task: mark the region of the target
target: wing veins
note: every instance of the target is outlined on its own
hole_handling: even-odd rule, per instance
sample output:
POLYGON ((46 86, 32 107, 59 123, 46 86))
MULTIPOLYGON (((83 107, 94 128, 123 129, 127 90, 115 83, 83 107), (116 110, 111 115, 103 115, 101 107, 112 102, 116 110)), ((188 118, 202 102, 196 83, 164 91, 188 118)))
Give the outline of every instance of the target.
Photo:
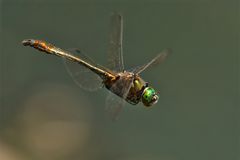
POLYGON ((167 49, 161 52, 149 62, 148 63, 141 66, 137 68, 134 71, 135 74, 139 74, 148 68, 152 67, 161 63, 165 60, 168 55, 169 55, 170 51, 171 50, 167 49))

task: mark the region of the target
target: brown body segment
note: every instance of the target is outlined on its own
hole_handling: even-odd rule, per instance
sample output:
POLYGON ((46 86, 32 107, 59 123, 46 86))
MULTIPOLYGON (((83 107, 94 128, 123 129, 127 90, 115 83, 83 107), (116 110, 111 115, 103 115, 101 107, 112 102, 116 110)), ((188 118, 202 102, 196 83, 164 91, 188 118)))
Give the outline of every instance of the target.
POLYGON ((47 53, 51 52, 54 47, 53 45, 44 41, 40 40, 32 40, 32 43, 30 43, 30 47, 31 46, 41 51, 43 51, 47 53))
POLYGON ((138 76, 135 76, 133 83, 133 86, 131 87, 126 100, 128 102, 135 105, 139 103, 141 100, 142 95, 143 91, 144 90, 146 86, 146 82, 144 81, 143 80, 143 79, 138 76))

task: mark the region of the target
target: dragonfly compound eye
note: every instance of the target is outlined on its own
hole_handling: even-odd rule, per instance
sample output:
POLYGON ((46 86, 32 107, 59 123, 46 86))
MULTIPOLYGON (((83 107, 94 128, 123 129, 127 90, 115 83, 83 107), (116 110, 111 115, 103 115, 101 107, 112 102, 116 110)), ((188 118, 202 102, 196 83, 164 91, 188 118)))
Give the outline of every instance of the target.
POLYGON ((151 106, 157 103, 159 98, 154 89, 150 87, 146 87, 143 92, 142 96, 142 100, 143 104, 147 107, 151 106))

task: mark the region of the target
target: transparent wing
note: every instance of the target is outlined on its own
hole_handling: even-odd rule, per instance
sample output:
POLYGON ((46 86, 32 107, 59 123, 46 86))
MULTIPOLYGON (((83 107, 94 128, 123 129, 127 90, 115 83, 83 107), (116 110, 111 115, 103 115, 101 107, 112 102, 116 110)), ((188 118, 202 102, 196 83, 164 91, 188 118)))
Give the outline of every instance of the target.
POLYGON ((107 97, 106 102, 106 109, 110 115, 112 119, 113 120, 117 120, 122 109, 126 102, 125 100, 127 97, 131 87, 133 84, 134 77, 133 79, 133 77, 128 80, 119 79, 110 89, 111 91, 107 97), (117 94, 111 93, 114 92, 121 96, 122 97, 115 95, 117 94))
MULTIPOLYGON (((73 79, 77 85, 84 89, 88 91, 94 91, 102 87, 103 87, 102 79, 96 74, 84 66, 81 65, 68 60, 65 58, 63 58, 65 66, 68 72, 73 79)), ((70 54, 80 58, 85 61, 95 66, 98 66, 95 62, 85 55, 78 49, 76 48, 71 48, 73 49, 68 49, 69 53, 70 54)))
POLYGON ((121 15, 116 13, 114 13, 111 17, 110 28, 111 26, 110 37, 110 44, 108 54, 108 67, 113 70, 119 72, 123 71, 124 69, 123 58, 122 49, 122 45, 123 27, 123 19, 121 15))
POLYGON ((170 53, 170 49, 165 49, 167 50, 164 50, 161 52, 154 58, 152 60, 146 64, 142 66, 138 67, 137 66, 134 70, 133 68, 133 73, 138 74, 139 74, 148 68, 152 67, 159 64, 163 62, 169 54, 170 53))

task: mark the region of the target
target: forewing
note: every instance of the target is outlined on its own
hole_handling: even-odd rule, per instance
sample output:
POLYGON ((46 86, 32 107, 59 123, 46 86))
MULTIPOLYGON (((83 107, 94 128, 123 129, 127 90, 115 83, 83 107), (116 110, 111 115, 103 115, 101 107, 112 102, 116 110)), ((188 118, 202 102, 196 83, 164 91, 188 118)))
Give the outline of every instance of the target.
POLYGON ((154 58, 149 62, 146 64, 142 66, 138 67, 136 67, 133 71, 133 73, 138 74, 139 74, 148 68, 155 66, 163 62, 169 54, 171 52, 169 51, 171 50, 168 49, 164 50, 161 52, 154 58))
POLYGON ((116 82, 110 89, 111 91, 107 97, 106 102, 106 109, 107 111, 110 115, 112 119, 113 120, 117 120, 122 109, 126 102, 125 100, 127 97, 131 87, 133 84, 134 77, 131 78, 130 77, 128 81, 121 80, 121 79, 116 82), (118 94, 122 95, 122 97, 115 95, 117 94, 111 93, 114 91, 118 92, 118 94), (119 86, 124 86, 121 88, 119 88, 119 86))
MULTIPOLYGON (((84 66, 81 65, 77 63, 75 63, 64 58, 63 58, 65 66, 68 72, 73 79, 76 84, 82 88, 88 91, 94 91, 102 87, 103 87, 102 80, 99 76, 84 66)), ((68 49, 69 53, 70 54, 80 58, 85 61, 97 67, 99 66, 92 60, 81 52, 80 50, 76 48, 71 48, 73 49, 68 49)))
POLYGON ((110 36, 110 44, 108 54, 108 67, 113 70, 117 72, 120 72, 124 70, 123 58, 122 47, 123 26, 123 19, 121 15, 116 13, 115 13, 111 16, 110 29, 111 27, 110 36))

